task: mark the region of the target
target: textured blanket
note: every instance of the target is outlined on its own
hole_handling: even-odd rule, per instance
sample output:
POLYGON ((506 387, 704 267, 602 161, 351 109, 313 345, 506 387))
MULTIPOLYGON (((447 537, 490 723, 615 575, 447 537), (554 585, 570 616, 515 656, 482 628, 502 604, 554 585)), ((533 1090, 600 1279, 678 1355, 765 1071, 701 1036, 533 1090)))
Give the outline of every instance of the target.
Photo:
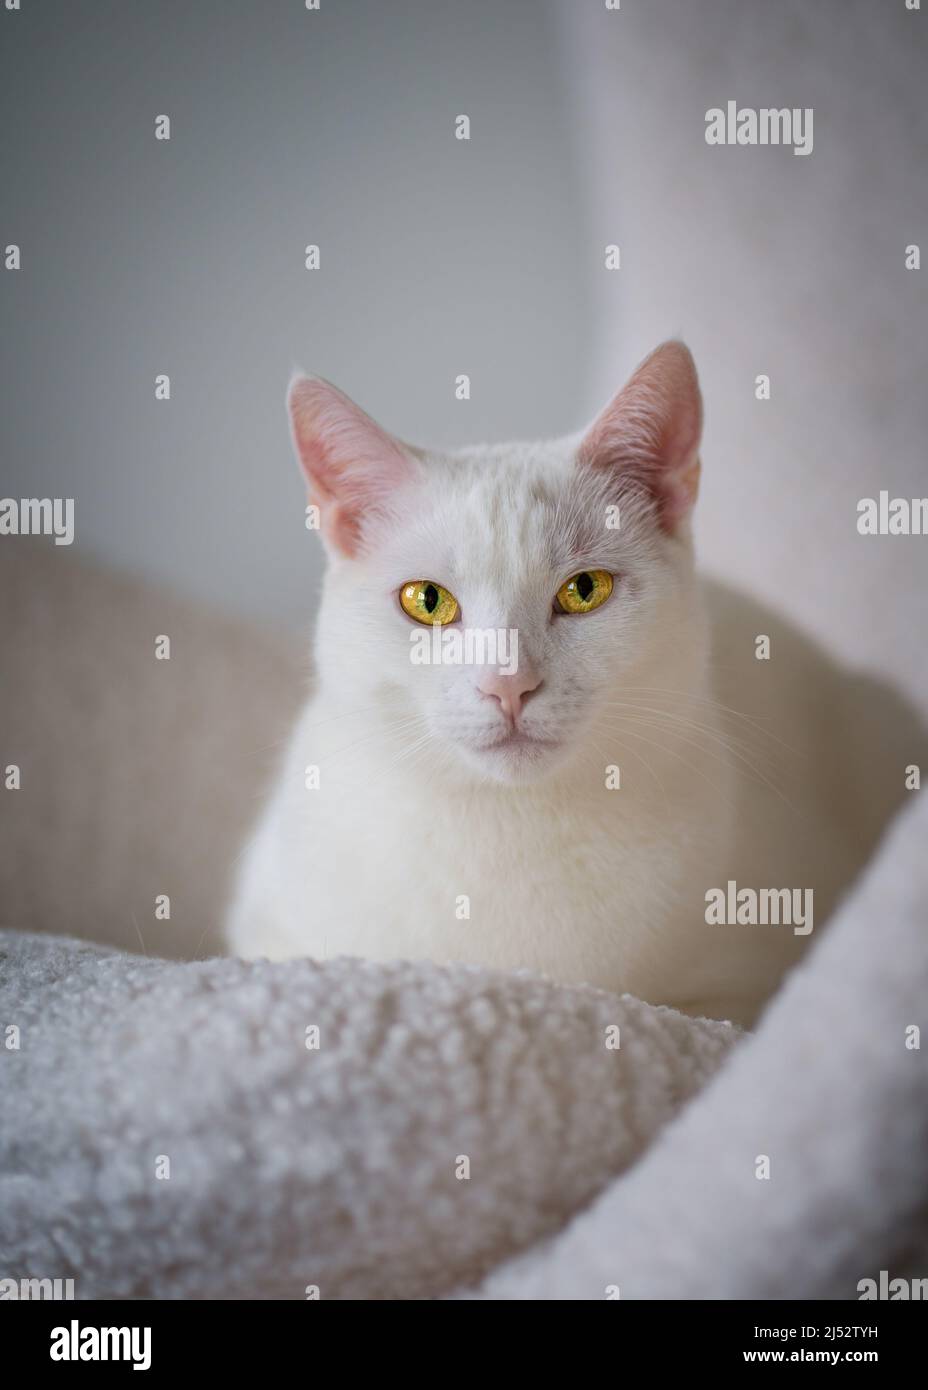
POLYGON ((274 964, 221 960, 181 964, 145 959, 61 939, 0 932, 0 1109, 0 1278, 74 1278, 76 1297, 307 1298, 395 1298, 439 1295, 553 1231, 639 1155, 659 1129, 717 1068, 737 1038, 736 1030, 591 989, 558 987, 532 976, 418 965, 385 966, 347 960, 274 964))

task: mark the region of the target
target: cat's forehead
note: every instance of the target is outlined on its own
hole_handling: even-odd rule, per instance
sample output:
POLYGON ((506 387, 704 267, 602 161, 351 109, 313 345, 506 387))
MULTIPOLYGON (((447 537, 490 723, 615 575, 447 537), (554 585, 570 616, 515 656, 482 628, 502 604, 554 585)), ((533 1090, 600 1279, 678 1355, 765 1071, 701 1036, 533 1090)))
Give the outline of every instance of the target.
POLYGON ((449 454, 424 456, 402 534, 395 537, 398 547, 432 558, 445 574, 480 573, 491 575, 500 586, 519 585, 533 573, 563 568, 574 556, 601 548, 605 515, 600 488, 578 468, 572 440, 549 443, 509 444, 468 448, 449 454))
POLYGON ((576 484, 578 477, 573 451, 563 440, 550 443, 518 443, 469 448, 441 458, 436 474, 452 492, 481 507, 491 503, 504 509, 510 516, 537 517, 557 507, 576 484))
POLYGON ((530 476, 553 479, 564 474, 575 453, 574 441, 564 438, 546 441, 515 441, 493 444, 469 446, 435 457, 435 461, 455 470, 490 479, 507 475, 530 476))
POLYGON ((564 509, 574 471, 566 450, 556 445, 517 443, 465 449, 435 460, 429 472, 430 487, 443 514, 443 530, 458 558, 479 561, 491 558, 497 566, 508 554, 548 559, 557 530, 557 517, 564 509))

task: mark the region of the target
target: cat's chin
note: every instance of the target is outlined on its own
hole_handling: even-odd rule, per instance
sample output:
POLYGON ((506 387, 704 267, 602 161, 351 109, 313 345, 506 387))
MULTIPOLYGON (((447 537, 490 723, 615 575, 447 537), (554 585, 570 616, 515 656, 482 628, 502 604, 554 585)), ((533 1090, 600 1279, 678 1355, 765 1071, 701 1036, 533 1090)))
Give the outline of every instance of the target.
POLYGON ((561 760, 564 748, 563 741, 537 738, 516 732, 491 744, 465 747, 461 750, 469 766, 479 772, 485 777, 504 784, 519 785, 537 781, 552 771, 561 760))

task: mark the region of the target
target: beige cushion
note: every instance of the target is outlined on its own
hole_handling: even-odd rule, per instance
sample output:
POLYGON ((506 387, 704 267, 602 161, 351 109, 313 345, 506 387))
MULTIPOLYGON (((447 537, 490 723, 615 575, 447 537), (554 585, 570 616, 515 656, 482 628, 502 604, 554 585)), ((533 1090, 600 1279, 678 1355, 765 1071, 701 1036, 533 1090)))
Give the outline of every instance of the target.
POLYGON ((0 787, 0 923, 26 930, 64 932, 158 955, 193 957, 217 951, 217 933, 235 860, 306 684, 296 647, 128 579, 99 570, 46 538, 11 537, 0 542, 0 732, 0 768, 19 765, 22 784, 18 792, 0 787), (170 921, 155 919, 156 896, 170 895, 170 921), (157 636, 171 637, 171 660, 155 660, 157 636))

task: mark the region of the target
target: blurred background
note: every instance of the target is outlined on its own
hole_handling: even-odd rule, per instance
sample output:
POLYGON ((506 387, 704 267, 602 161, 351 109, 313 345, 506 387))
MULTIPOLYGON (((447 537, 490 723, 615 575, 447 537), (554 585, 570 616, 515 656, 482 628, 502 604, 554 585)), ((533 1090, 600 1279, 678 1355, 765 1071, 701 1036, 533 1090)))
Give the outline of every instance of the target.
POLYGON ((698 537, 703 564, 777 603, 853 662, 888 672, 921 694, 925 672, 921 618, 928 574, 928 537, 858 537, 856 503, 864 495, 927 495, 926 270, 905 270, 905 246, 928 243, 926 14, 891 0, 626 0, 614 11, 597 0, 323 0, 317 13, 298 0, 24 0, 20 12, 0 12, 4 173, 0 240, 22 246, 22 271, 0 275, 3 327, 2 495, 75 496, 77 544, 85 553, 271 627, 306 628, 321 564, 318 540, 303 529, 303 492, 290 449, 283 399, 294 363, 332 379, 395 433, 434 446, 579 429, 661 338, 679 334, 693 347, 703 384, 707 417, 698 537), (799 159, 787 148, 706 146, 705 111, 732 99, 742 105, 814 108, 814 153, 799 159), (157 374, 170 374, 171 401, 155 401, 157 374), (471 376, 472 400, 454 399, 458 373, 471 376), (321 269, 304 269, 306 244, 320 245, 321 269), (770 376, 771 400, 755 400, 754 378, 770 376), (171 141, 155 140, 155 118, 170 116, 171 141), (621 247, 621 270, 605 270, 604 250, 621 247), (470 117, 470 141, 454 138, 458 115, 470 117))

